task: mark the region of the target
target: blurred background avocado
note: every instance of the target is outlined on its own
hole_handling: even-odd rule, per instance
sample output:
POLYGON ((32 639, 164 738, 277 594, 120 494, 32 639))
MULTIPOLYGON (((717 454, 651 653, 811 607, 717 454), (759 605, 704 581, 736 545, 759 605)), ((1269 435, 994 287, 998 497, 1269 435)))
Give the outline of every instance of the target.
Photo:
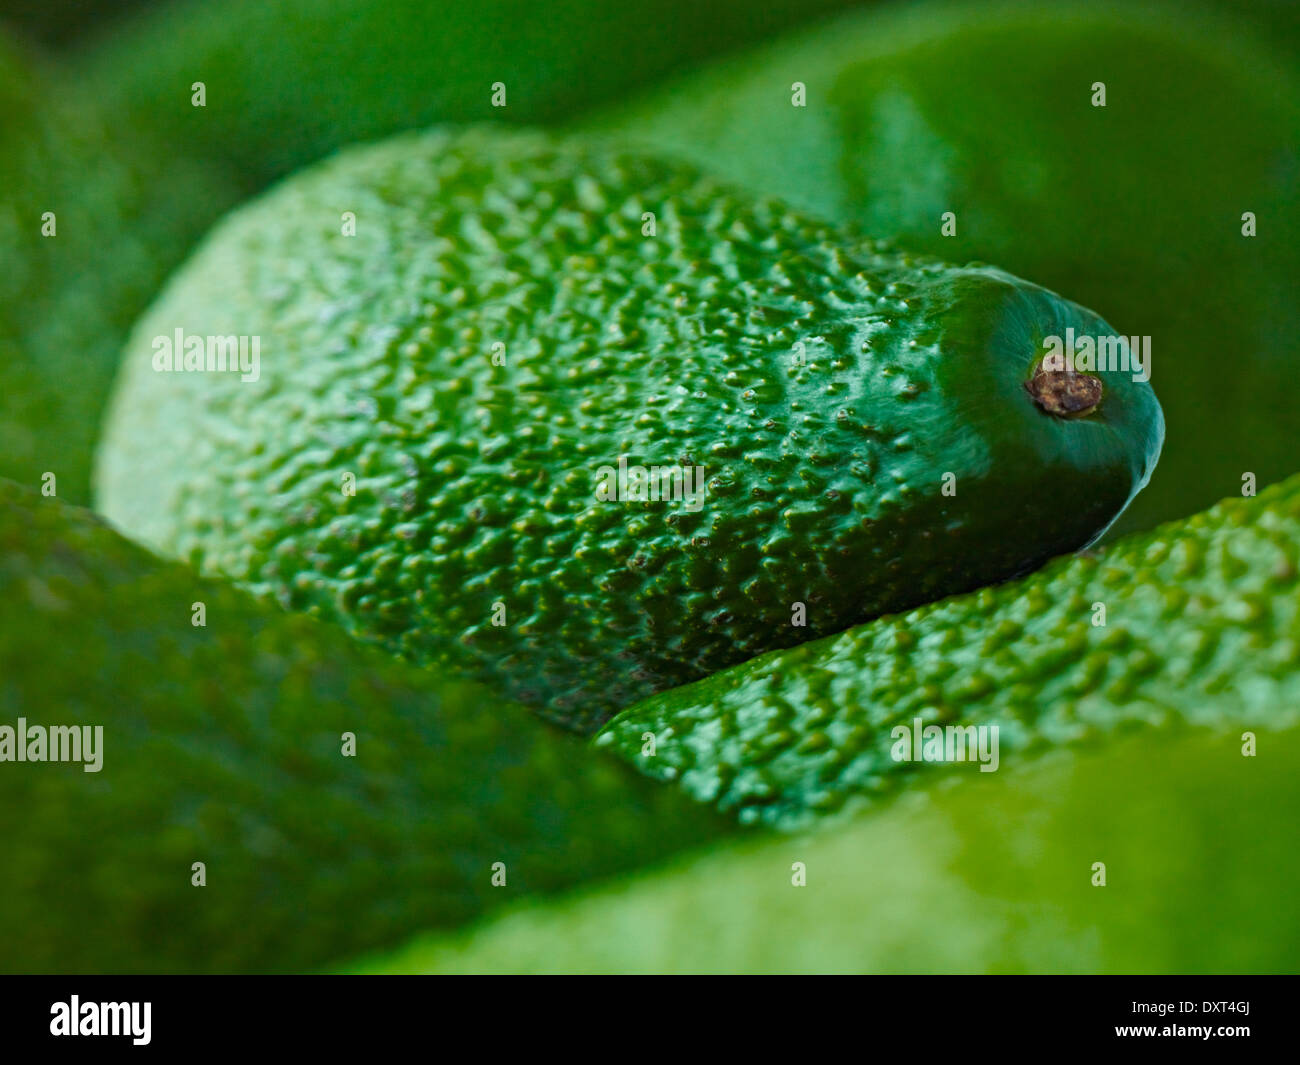
POLYGON ((95 101, 71 87, 32 47, 0 38, 0 328, 0 474, 37 488, 46 473, 55 475, 50 487, 62 500, 89 502, 90 461, 102 410, 128 328, 209 223, 239 198, 235 188, 214 168, 200 165, 163 147, 146 130, 132 129, 108 119, 95 101))
POLYGON ((116 113, 133 122, 144 122, 197 157, 234 164, 249 191, 347 144, 435 123, 495 120, 516 124, 548 123, 603 102, 724 51, 770 37, 823 14, 851 6, 850 0, 710 0, 654 0, 618 6, 594 0, 479 0, 470 3, 423 0, 180 0, 156 5, 98 39, 77 58, 87 80, 116 113), (207 107, 192 108, 189 87, 198 80, 206 83, 207 107), (492 99, 496 84, 504 85, 504 99, 492 99))
POLYGON ((1300 865, 1293 842, 1294 778, 1300 767, 1300 736, 1292 732, 1262 738, 1256 756, 1244 758, 1238 737, 1162 733, 1074 751, 986 775, 946 766, 947 779, 915 791, 879 811, 807 834, 745 841, 680 859, 671 868, 579 892, 559 901, 529 901, 451 935, 424 934, 399 950, 370 956, 355 965, 363 972, 760 973, 1294 973, 1300 921, 1292 887, 1300 865))

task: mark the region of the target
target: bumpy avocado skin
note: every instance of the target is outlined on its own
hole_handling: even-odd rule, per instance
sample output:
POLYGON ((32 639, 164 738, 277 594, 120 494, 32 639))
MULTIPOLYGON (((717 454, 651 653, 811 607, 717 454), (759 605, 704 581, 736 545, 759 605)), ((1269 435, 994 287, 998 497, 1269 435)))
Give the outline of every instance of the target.
POLYGON ((298 970, 399 941, 425 926, 453 927, 513 898, 582 885, 713 838, 724 830, 722 821, 670 789, 646 781, 472 684, 445 681, 361 647, 328 626, 261 606, 226 584, 198 580, 181 566, 156 560, 87 513, 0 483, 0 726, 102 726, 102 769, 91 774, 71 763, 0 761, 0 944, 0 969, 17 972, 156 972, 298 970), (191 886, 193 862, 206 863, 206 887, 191 886), (355 733, 355 757, 343 756, 344 733, 355 733), (192 625, 196 602, 206 607, 206 625, 192 625), (497 862, 504 863, 504 887, 492 884, 497 862))
POLYGON ((895 760, 893 728, 924 725, 998 726, 1000 760, 1018 760, 1044 749, 1155 725, 1168 735, 1185 728, 1278 729, 1296 725, 1300 709, 1300 475, 1252 498, 1228 500, 1200 515, 1126 538, 1098 552, 1059 560, 1023 580, 961 596, 766 656, 646 701, 616 717, 594 741, 599 748, 615 750, 658 779, 676 780, 693 796, 746 819, 790 828, 873 800, 919 775, 974 773, 978 765, 895 760), (653 755, 642 754, 647 731, 656 737, 653 755))
POLYGON ((169 271, 178 264, 204 227, 234 202, 234 194, 219 174, 201 171, 134 130, 106 125, 93 100, 71 93, 47 68, 35 67, 6 40, 0 39, 0 474, 35 488, 51 473, 59 497, 74 503, 89 503, 92 451, 119 354, 130 328, 169 271))
POLYGON ((625 883, 536 906, 522 906, 451 936, 422 936, 403 949, 351 965, 366 972, 494 973, 1292 973, 1300 934, 1300 912, 1293 900, 1300 859, 1294 844, 1300 731, 1261 735, 1254 756, 1243 756, 1240 737, 1153 732, 1089 749, 1058 750, 1052 756, 990 774, 921 784, 916 794, 852 821, 808 833, 737 843, 625 883))
POLYGON ((1294 295, 1300 263, 1300 84, 1293 65, 1251 37, 1241 19, 1228 23, 1180 5, 971 3, 929 2, 855 14, 702 69, 602 116, 595 126, 689 160, 757 194, 776 195, 822 218, 896 237, 904 246, 955 261, 990 261, 1091 307, 1126 336, 1150 336, 1154 386, 1166 413, 1170 440, 1153 481, 1111 531, 1113 536, 1196 513, 1240 489, 1244 472, 1269 485, 1294 473, 1300 306, 1294 295), (807 106, 791 107, 791 85, 804 84, 807 106), (1105 87, 1105 106, 1094 106, 1099 84, 1105 87), (1256 235, 1244 235, 1249 211, 1256 235))
POLYGON ((1092 313, 992 268, 956 268, 883 249, 699 179, 694 172, 572 141, 479 130, 413 135, 338 156, 233 215, 178 276, 134 333, 100 453, 98 503, 129 534, 294 608, 328 617, 418 663, 452 666, 496 683, 498 690, 584 730, 641 697, 766 651, 1025 570, 1097 537, 1146 480, 1159 452, 1164 426, 1152 390, 1123 373, 1105 373, 1102 405, 1085 419, 1061 420, 1039 409, 1023 387, 1049 334, 1108 332, 1092 313), (261 376, 157 370, 154 356, 178 328, 187 336, 254 334, 262 338, 261 376), (598 498, 622 457, 631 466, 684 468, 706 491, 663 502, 598 498), (341 236, 343 211, 356 213, 356 236, 341 236))

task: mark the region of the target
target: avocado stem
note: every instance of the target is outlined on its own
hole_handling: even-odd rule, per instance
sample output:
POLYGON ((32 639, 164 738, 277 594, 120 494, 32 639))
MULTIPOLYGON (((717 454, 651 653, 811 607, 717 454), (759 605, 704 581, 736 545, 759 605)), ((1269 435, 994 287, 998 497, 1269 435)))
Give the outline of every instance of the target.
POLYGON ((1062 418, 1081 418, 1093 412, 1100 403, 1103 389, 1101 380, 1095 376, 1070 370, 1045 370, 1040 364, 1030 380, 1025 382, 1025 389, 1040 408, 1049 413, 1062 418))

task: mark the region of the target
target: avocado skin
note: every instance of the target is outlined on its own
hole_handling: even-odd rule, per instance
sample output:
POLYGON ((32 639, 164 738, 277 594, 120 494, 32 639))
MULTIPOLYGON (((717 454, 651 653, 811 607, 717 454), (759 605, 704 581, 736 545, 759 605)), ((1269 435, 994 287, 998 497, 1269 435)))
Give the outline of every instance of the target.
POLYGON ((976 766, 894 761, 892 729, 922 718, 925 724, 998 725, 1001 761, 1020 760, 1045 749, 1154 726, 1166 734, 1200 726, 1228 733, 1295 726, 1300 705, 1300 485, 1299 474, 1253 498, 1228 500, 1200 515, 1127 538, 1097 552, 1058 560, 1023 580, 957 597, 752 661, 641 703, 615 718, 594 741, 597 748, 616 751, 658 779, 675 780, 695 798, 749 820, 789 828, 863 805, 924 775, 976 773, 976 766), (653 757, 641 755, 646 731, 657 737, 653 757), (1107 610, 1105 626, 1092 624, 1099 603, 1107 610))
POLYGON ((89 503, 93 446, 122 345, 130 327, 206 225, 236 201, 232 187, 216 172, 209 173, 163 150, 146 135, 106 124, 94 101, 69 90, 55 72, 20 55, 9 41, 0 41, 0 265, 0 474, 36 488, 46 473, 55 474, 58 497, 77 504, 89 503), (42 235, 45 213, 55 214, 55 236, 42 235))
POLYGON ((880 810, 815 832, 732 844, 616 886, 504 912, 487 923, 446 936, 422 935, 401 950, 355 961, 347 969, 383 973, 1293 973, 1300 918, 1294 895, 1300 860, 1294 841, 1300 730, 1260 736, 1256 757, 1242 757, 1239 737, 1155 733, 1068 751, 992 774, 935 780, 880 810), (792 887, 795 862, 802 863, 807 885, 792 887), (1105 862, 1106 885, 1094 886, 1096 862, 1105 862))
POLYGON ((532 125, 564 119, 701 60, 848 6, 854 0, 768 0, 759 6, 744 0, 649 0, 613 6, 602 0, 482 0, 454 3, 407 0, 193 0, 162 6, 111 35, 81 56, 85 83, 120 122, 152 130, 179 153, 239 174, 247 193, 345 146, 432 124, 490 121, 532 125), (191 86, 199 80, 208 88, 205 108, 191 106, 191 86), (494 84, 506 85, 506 106, 492 106, 494 84))
POLYGON ((427 926, 453 927, 511 899, 568 888, 646 863, 727 832, 725 823, 671 790, 642 779, 472 684, 446 681, 360 647, 330 627, 257 604, 227 584, 198 580, 180 565, 159 562, 87 513, 0 481, 0 725, 102 725, 103 768, 92 774, 75 764, 0 762, 0 833, 5 849, 0 895, 0 968, 11 973, 296 971, 399 941, 427 926), (194 861, 206 862, 207 887, 189 885, 194 861), (507 886, 490 886, 495 861, 506 864, 507 886), (356 757, 341 756, 343 732, 356 735, 356 757), (190 624, 194 603, 206 604, 206 628, 190 624))
POLYGON ((1300 85, 1293 63, 1260 45, 1242 25, 1179 5, 920 3, 899 10, 857 12, 697 71, 592 120, 588 126, 691 161, 756 194, 781 196, 800 209, 950 260, 981 258, 1092 307, 1123 334, 1152 337, 1153 385, 1165 411, 1170 441, 1151 484, 1112 528, 1112 537, 1201 511, 1239 488, 1247 471, 1263 486, 1294 473, 1300 305, 1293 294, 1300 266, 1300 85), (807 107, 789 106, 789 87, 796 80, 807 84, 807 107), (1092 85, 1100 80, 1108 88, 1105 108, 1091 106, 1092 85), (1257 236, 1241 235, 1245 211, 1256 214, 1257 236), (956 235, 943 236, 942 214, 956 213, 956 235))
POLYGON ((229 217, 135 330, 99 453, 98 506, 130 535, 295 609, 319 613, 415 662, 464 671, 573 728, 589 730, 634 700, 768 650, 1023 571, 1097 537, 1150 475, 1164 428, 1152 390, 1121 373, 1104 374, 1106 395, 1094 416, 1067 422, 1041 412, 1023 388, 1046 334, 1109 332, 1096 315, 992 268, 957 268, 883 249, 699 179, 693 171, 545 135, 482 130, 411 135, 339 155, 229 217), (154 370, 155 339, 183 335, 262 335, 261 378, 154 370), (702 504, 597 500, 600 469, 631 465, 703 468, 709 491, 702 504), (339 211, 357 210, 357 236, 339 237, 339 211), (656 236, 643 236, 645 213, 658 213, 656 236), (796 602, 806 604, 806 626, 791 625, 796 602), (354 497, 340 491, 347 473, 358 479, 354 497))

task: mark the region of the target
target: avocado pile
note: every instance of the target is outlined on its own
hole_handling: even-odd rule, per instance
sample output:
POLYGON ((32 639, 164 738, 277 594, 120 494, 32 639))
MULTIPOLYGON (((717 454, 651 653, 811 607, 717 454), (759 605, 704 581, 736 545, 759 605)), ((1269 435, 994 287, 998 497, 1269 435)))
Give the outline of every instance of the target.
POLYGON ((1300 95, 1283 12, 1151 6, 910 3, 647 4, 623 13, 580 0, 543 19, 532 4, 170 0, 102 23, 22 22, 0 46, 0 295, 0 833, 0 967, 13 972, 558 971, 1283 971, 1300 915, 1290 900, 1300 697, 1300 483, 1293 432, 1300 239, 1300 95))

